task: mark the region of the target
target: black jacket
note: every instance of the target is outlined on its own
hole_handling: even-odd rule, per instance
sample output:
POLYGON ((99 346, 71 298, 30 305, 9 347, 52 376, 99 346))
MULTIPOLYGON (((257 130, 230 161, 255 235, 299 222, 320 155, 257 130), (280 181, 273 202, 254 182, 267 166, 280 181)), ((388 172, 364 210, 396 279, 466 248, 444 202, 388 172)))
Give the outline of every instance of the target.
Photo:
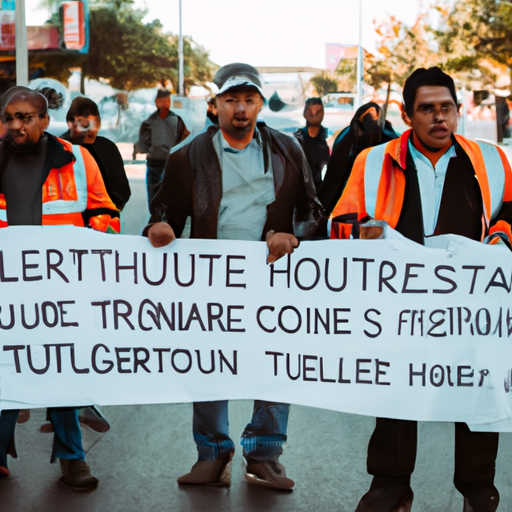
MULTIPOLYGON (((164 221, 170 224, 178 237, 182 234, 187 217, 191 217, 191 238, 217 239, 217 225, 219 208, 222 195, 222 173, 219 160, 213 144, 213 138, 219 128, 212 125, 207 131, 199 135, 186 145, 170 155, 167 161, 162 185, 150 205, 151 219, 144 231, 145 234, 152 223, 164 221)), ((265 167, 272 163, 276 200, 267 207, 267 218, 262 234, 262 240, 268 230, 291 233, 302 238, 311 237, 324 226, 325 219, 312 182, 311 172, 300 146, 290 137, 259 123, 258 127, 263 143, 265 167)))
MULTIPOLYGON (((101 136, 97 136, 94 144, 81 144, 81 146, 87 149, 91 154, 97 163, 104 181, 108 194, 118 209, 121 211, 129 200, 131 193, 128 179, 125 172, 123 160, 118 148, 113 142, 106 138, 101 136)), ((71 142, 69 130, 60 137, 63 139, 71 142)))

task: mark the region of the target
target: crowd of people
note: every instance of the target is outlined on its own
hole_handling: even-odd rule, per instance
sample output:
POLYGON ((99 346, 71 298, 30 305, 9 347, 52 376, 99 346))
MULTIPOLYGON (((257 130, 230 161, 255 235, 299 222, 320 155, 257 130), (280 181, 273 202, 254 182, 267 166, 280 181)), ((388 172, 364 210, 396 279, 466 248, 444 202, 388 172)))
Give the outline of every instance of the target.
MULTIPOLYGON (((191 221, 190 238, 264 241, 268 248, 268 264, 296 250, 301 239, 356 239, 368 220, 382 221, 412 241, 424 244, 427 237, 452 233, 490 245, 512 245, 512 169, 498 146, 469 140, 457 134, 459 105, 453 79, 438 68, 417 69, 407 78, 403 91, 402 119, 409 128, 399 135, 383 117, 379 104, 369 102, 358 109, 351 122, 336 138, 331 152, 323 123, 324 110, 321 98, 308 98, 304 111, 306 125, 290 137, 258 121, 258 115, 266 100, 258 70, 249 64, 235 63, 220 67, 213 80, 218 90, 208 103, 208 123, 204 131, 191 137, 184 122, 170 110, 170 94, 162 89, 155 99, 156 111, 142 124, 134 152, 147 154, 147 191, 151 217, 142 234, 155 247, 165 247, 183 234, 188 217, 191 221)), ((131 195, 120 154, 115 145, 97 134, 102 124, 96 103, 86 97, 75 98, 67 115, 68 131, 59 138, 48 134, 48 99, 40 92, 16 86, 0 96, 0 117, 4 131, 0 143, 0 226, 67 224, 113 233, 120 233, 119 215, 131 195), (71 187, 55 187, 57 179, 72 182, 71 187), (52 211, 53 200, 59 199, 59 211, 52 211)), ((409 512, 413 501, 411 478, 416 460, 417 426, 415 422, 379 417, 368 445, 367 470, 374 477, 369 490, 360 500, 355 512, 409 512)), ((279 461, 287 435, 289 404, 255 400, 252 417, 240 436, 248 484, 290 491, 295 484, 279 461)), ((235 443, 230 436, 227 400, 193 403, 192 429, 198 457, 191 470, 178 478, 178 485, 229 486, 235 443)), ((494 482, 498 433, 472 432, 465 423, 455 423, 455 486, 463 497, 463 512, 495 512, 500 501, 494 482)), ((79 424, 79 407, 48 408, 48 418, 55 436, 51 460, 59 459, 62 469, 62 482, 75 491, 93 491, 98 484, 85 460, 79 424)), ((0 476, 9 476, 7 454, 15 456, 14 432, 19 410, 3 410, 0 417, 0 476)))

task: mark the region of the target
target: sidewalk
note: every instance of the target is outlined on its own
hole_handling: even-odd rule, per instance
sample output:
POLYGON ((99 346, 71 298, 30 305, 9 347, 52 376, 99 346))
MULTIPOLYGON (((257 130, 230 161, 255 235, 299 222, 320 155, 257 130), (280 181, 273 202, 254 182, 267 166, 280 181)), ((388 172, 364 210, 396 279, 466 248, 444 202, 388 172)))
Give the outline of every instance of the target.
POLYGON ((135 161, 132 159, 133 155, 133 143, 127 143, 119 142, 115 144, 118 148, 125 163, 125 170, 127 175, 129 179, 144 179, 146 167, 145 160, 139 160, 135 161))

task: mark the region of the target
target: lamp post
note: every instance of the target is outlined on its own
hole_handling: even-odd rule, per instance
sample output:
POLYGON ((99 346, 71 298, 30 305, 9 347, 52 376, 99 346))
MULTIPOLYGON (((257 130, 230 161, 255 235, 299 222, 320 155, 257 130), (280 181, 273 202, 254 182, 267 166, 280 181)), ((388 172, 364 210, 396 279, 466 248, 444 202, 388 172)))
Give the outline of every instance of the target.
POLYGON ((15 32, 16 54, 16 84, 19 86, 28 86, 28 56, 27 33, 25 11, 25 0, 16 0, 15 7, 15 32))
POLYGON ((362 35, 362 6, 363 0, 359 0, 359 42, 358 47, 357 70, 357 75, 356 80, 357 88, 357 94, 356 101, 357 105, 356 108, 360 107, 362 103, 362 86, 363 64, 363 58, 362 35))
POLYGON ((179 68, 178 72, 179 76, 179 95, 182 96, 184 95, 184 63, 183 46, 182 23, 182 0, 179 0, 179 42, 178 46, 179 60, 179 68))

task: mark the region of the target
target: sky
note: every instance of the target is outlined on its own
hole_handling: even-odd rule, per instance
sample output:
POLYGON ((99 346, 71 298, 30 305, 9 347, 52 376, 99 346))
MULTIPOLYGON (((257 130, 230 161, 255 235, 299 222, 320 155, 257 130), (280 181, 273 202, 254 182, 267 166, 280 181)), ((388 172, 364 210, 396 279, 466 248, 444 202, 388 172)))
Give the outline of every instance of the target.
MULTIPOLYGON (((256 66, 302 66, 325 68, 325 43, 352 44, 357 46, 359 38, 359 2, 362 1, 362 42, 365 49, 373 53, 377 47, 373 19, 387 19, 391 14, 410 25, 415 21, 421 0, 216 0, 182 0, 182 30, 184 35, 190 36, 210 52, 210 58, 219 65, 237 61, 246 62, 256 66)), ((148 9, 147 22, 158 17, 166 30, 175 33, 179 32, 179 0, 135 0, 135 7, 148 9)), ((41 25, 47 18, 48 11, 36 9, 41 0, 25 0, 27 25, 41 25)))

